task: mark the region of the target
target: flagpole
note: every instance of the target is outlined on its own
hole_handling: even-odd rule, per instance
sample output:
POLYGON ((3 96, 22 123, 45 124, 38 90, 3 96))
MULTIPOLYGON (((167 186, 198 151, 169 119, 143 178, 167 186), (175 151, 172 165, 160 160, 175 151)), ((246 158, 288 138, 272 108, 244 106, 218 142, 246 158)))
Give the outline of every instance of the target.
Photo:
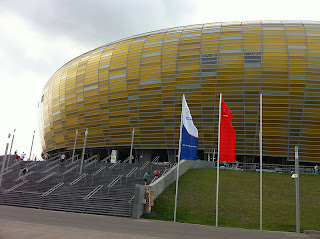
POLYGON ((262 94, 260 94, 260 132, 259 136, 260 146, 260 230, 262 230, 262 94))
MULTIPOLYGON (((176 189, 175 200, 174 217, 174 222, 176 222, 176 215, 177 205, 178 189, 179 170, 180 159, 181 149, 181 139, 182 133, 181 135, 182 129, 182 109, 181 111, 181 115, 180 132, 179 142, 178 159, 177 174, 176 185, 176 189)), ((183 103, 184 93, 182 99, 182 105, 183 103)))
POLYGON ((220 93, 219 111, 219 120, 218 137, 218 147, 217 164, 217 178, 216 195, 216 227, 218 227, 218 205, 219 187, 219 169, 220 151, 220 133, 221 115, 221 109, 222 93, 220 93))

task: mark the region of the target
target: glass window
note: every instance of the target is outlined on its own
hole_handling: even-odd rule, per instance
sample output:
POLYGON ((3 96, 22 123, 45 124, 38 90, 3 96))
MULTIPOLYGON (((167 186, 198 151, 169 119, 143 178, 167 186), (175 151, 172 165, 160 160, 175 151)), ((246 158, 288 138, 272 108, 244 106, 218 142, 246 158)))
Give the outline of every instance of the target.
POLYGON ((157 84, 161 83, 161 79, 153 79, 155 80, 150 80, 140 81, 142 80, 139 81, 139 85, 144 85, 157 84))

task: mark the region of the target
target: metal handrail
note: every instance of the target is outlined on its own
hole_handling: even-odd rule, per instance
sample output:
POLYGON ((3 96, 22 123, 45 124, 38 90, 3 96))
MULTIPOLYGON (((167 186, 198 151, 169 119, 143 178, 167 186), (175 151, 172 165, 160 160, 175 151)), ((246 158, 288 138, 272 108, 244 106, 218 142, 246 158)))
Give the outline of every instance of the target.
MULTIPOLYGON (((58 154, 52 157, 53 158, 48 158, 48 160, 52 160, 51 161, 61 156, 62 155, 58 154)), ((58 158, 58 160, 59 160, 59 159, 58 158)))
POLYGON ((33 164, 33 165, 29 167, 28 165, 28 168, 29 170, 39 165, 37 164, 39 163, 37 163, 33 164))
POLYGON ((146 166, 147 167, 150 162, 151 161, 148 161, 146 162, 141 166, 139 170, 143 170, 146 166))
POLYGON ((13 171, 13 169, 9 170, 3 173, 3 176, 13 171))
POLYGON ((109 176, 111 176, 111 170, 116 167, 116 166, 120 164, 121 161, 119 160, 111 166, 109 168, 109 176))
POLYGON ((59 188, 60 187, 65 183, 61 182, 59 183, 47 191, 41 195, 43 197, 48 195, 59 188))
MULTIPOLYGON (((130 155, 126 160, 123 161, 123 163, 128 163, 130 159, 130 155)), ((133 159, 134 158, 132 154, 131 159, 133 159)))
POLYGON ((152 164, 155 164, 157 161, 158 163, 158 161, 160 157, 161 156, 156 156, 152 161, 150 165, 151 165, 150 168, 151 166, 151 170, 152 172, 152 164))
POLYGON ((4 193, 7 193, 14 190, 19 187, 23 185, 28 182, 29 182, 29 180, 25 180, 21 182, 22 183, 17 184, 14 186, 4 191, 4 193))
POLYGON ((86 168, 93 164, 94 163, 95 163, 99 160, 96 159, 88 163, 83 167, 86 168))
POLYGON ((99 185, 94 189, 87 195, 82 199, 87 200, 89 199, 97 192, 105 185, 99 185))
POLYGON ((107 187, 110 188, 114 186, 123 176, 124 175, 119 175, 110 183, 109 184, 107 187))
POLYGON ((73 156, 70 157, 66 160, 65 161, 66 163, 70 161, 72 161, 73 158, 76 158, 80 155, 77 154, 75 155, 72 157, 73 156))
POLYGON ((91 159, 98 157, 98 155, 94 155, 84 161, 86 163, 91 161, 89 160, 93 160, 91 159))
POLYGON ((127 181, 130 176, 135 172, 137 172, 135 171, 139 168, 137 167, 135 167, 125 176, 126 180, 126 188, 127 186, 127 181))
POLYGON ((66 168, 75 164, 78 163, 78 160, 76 160, 66 165, 65 166, 66 168))
MULTIPOLYGON (((122 162, 123 164, 123 170, 124 168, 125 163, 128 163, 130 159, 130 156, 122 162)), ((131 160, 132 159, 135 157, 131 156, 131 160)))
POLYGON ((158 162, 158 161, 160 157, 161 156, 156 156, 151 163, 155 163, 158 162))
POLYGON ((107 162, 107 160, 112 156, 110 155, 108 156, 102 160, 100 161, 103 162, 107 162))
POLYGON ((37 184, 42 182, 56 174, 58 172, 52 172, 51 174, 47 175, 46 176, 42 178, 35 182, 37 183, 37 184))
POLYGON ((162 174, 163 175, 169 171, 170 169, 171 168, 166 168, 162 174))
POLYGON ((129 212, 131 217, 132 207, 132 201, 134 200, 135 196, 133 196, 128 202, 130 206, 130 211, 129 212))
POLYGON ((59 162, 59 159, 55 160, 51 162, 44 166, 48 167, 54 164, 55 163, 59 162))
POLYGON ((135 171, 139 168, 138 167, 134 167, 125 177, 127 178, 131 176, 134 172, 137 172, 135 171))
MULTIPOLYGON (((150 184, 151 184, 160 178, 162 176, 157 176, 153 177, 153 178, 150 184)), ((163 175, 163 174, 162 173, 162 175, 163 175)))
POLYGON ((70 183, 69 185, 72 186, 74 185, 84 178, 87 178, 85 177, 89 174, 85 173, 83 174, 70 183))
POLYGON ((59 168, 59 164, 57 164, 53 166, 48 169, 47 169, 41 173, 46 173, 52 170, 53 169, 57 168, 58 166, 59 168))
POLYGON ((8 170, 16 166, 21 164, 21 160, 19 158, 19 161, 9 166, 7 169, 8 170))
POLYGON ((79 165, 75 165, 75 166, 67 170, 63 173, 62 174, 63 178, 62 176, 62 180, 64 180, 64 176, 68 174, 72 171, 78 167, 79 167, 79 165))
POLYGON ((103 170, 105 170, 106 166, 103 166, 100 168, 92 174, 92 176, 96 176, 98 174, 103 170))
POLYGON ((141 176, 141 171, 146 167, 149 165, 150 161, 145 162, 142 166, 141 166, 139 170, 140 170, 140 178, 141 176))
POLYGON ((63 176, 66 175, 78 167, 79 167, 79 165, 75 165, 75 166, 67 170, 62 174, 63 176))
MULTIPOLYGON (((100 172, 104 170, 104 172, 105 173, 106 166, 103 166, 100 168, 91 175, 92 177, 92 183, 93 185, 93 180, 94 176, 95 176, 100 173, 100 172)), ((103 173, 103 177, 104 175, 103 173)))
POLYGON ((119 160, 111 166, 109 168, 111 169, 118 165, 121 161, 119 160))
POLYGON ((32 171, 30 172, 29 172, 23 175, 18 177, 19 178, 17 178, 12 181, 16 182, 26 177, 27 176, 28 176, 34 173, 36 171, 32 171))
POLYGON ((127 202, 130 203, 133 201, 133 200, 135 196, 134 196, 127 202))
POLYGON ((37 164, 37 161, 32 161, 28 163, 25 165, 29 167, 30 165, 37 164))
POLYGON ((109 184, 107 187, 108 187, 108 195, 107 195, 109 198, 109 194, 110 188, 112 188, 120 179, 120 186, 121 184, 121 179, 123 176, 124 175, 119 175, 110 183, 109 184))

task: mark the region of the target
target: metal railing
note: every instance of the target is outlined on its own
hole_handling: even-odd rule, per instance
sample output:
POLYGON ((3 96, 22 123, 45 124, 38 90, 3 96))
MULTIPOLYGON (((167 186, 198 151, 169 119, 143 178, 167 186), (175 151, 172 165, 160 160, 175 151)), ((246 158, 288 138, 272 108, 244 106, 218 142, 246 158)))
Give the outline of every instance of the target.
POLYGON ((46 167, 48 167, 60 161, 60 159, 56 159, 58 160, 55 160, 47 164, 46 167))
POLYGON ((86 182, 86 176, 89 174, 85 173, 83 174, 71 182, 69 185, 72 186, 79 182, 80 181, 84 178, 85 180, 84 185, 86 182))
POLYGON ((111 188, 119 181, 120 181, 120 186, 121 184, 121 179, 123 176, 124 175, 119 175, 107 186, 108 188, 108 192, 107 196, 109 197, 109 193, 111 188))
MULTIPOLYGON (((101 188, 105 185, 99 185, 94 189, 87 195, 82 199, 87 200, 89 199, 96 193, 100 190, 102 189, 101 188)), ((100 192, 100 197, 101 195, 101 191, 100 192)))
POLYGON ((19 161, 13 164, 6 168, 6 170, 8 170, 16 166, 21 164, 22 161, 19 159, 19 161))
POLYGON ((129 208, 130 212, 129 210, 129 216, 132 216, 132 207, 133 201, 135 197, 134 195, 128 202, 130 206, 130 210, 129 208))
POLYGON ((12 181, 16 182, 22 179, 23 179, 28 176, 34 173, 36 171, 31 171, 23 175, 18 177, 19 178, 17 178, 12 181))
POLYGON ((98 159, 96 159, 88 163, 84 166, 84 170, 85 169, 91 165, 95 163, 95 168, 96 166, 96 162, 97 164, 98 159))
POLYGON ((29 180, 25 180, 21 182, 22 183, 17 184, 10 188, 4 191, 4 193, 7 193, 14 190, 19 187, 23 185, 28 182, 29 182, 29 180))
POLYGON ((93 185, 93 180, 94 176, 98 175, 100 172, 104 170, 104 172, 103 177, 105 173, 106 166, 103 166, 100 168, 91 175, 92 177, 92 183, 93 185))
POLYGON ((163 175, 167 173, 170 169, 171 168, 166 168, 162 174, 163 175))
POLYGON ((28 168, 29 170, 33 168, 38 166, 39 164, 37 162, 31 166, 28 166, 28 168))
POLYGON ((59 164, 57 164, 49 168, 42 172, 42 173, 46 173, 52 170, 53 169, 57 168, 58 166, 59 168, 59 164))
POLYGON ((89 158, 83 161, 86 163, 88 163, 89 162, 95 158, 97 159, 98 157, 98 155, 94 155, 89 158))
POLYGON ((59 188, 63 185, 65 184, 62 182, 59 183, 53 187, 51 188, 40 196, 44 197, 48 195, 59 188))
POLYGON ((3 176, 7 174, 12 172, 14 170, 12 169, 10 170, 9 170, 3 173, 3 176))
MULTIPOLYGON (((54 175, 58 172, 52 172, 51 174, 47 175, 46 176, 42 178, 35 182, 37 183, 36 187, 36 191, 37 191, 39 183, 41 183, 49 178, 53 176, 56 176, 54 175)), ((55 182, 55 177, 54 180, 55 182)))
POLYGON ((42 178, 37 181, 36 182, 36 183, 40 183, 53 176, 58 172, 52 172, 51 174, 47 175, 46 176, 42 178))
MULTIPOLYGON (((235 170, 242 171, 260 171, 260 164, 258 163, 252 163, 234 162, 228 163, 220 162, 220 165, 219 163, 221 169, 235 170)), ((289 173, 293 173, 295 170, 294 165, 290 165, 272 164, 262 164, 262 171, 265 172, 270 172, 289 173)), ((299 173, 304 174, 313 174, 314 172, 314 166, 300 166, 299 169, 299 173)), ((217 164, 215 161, 215 168, 217 164)))
POLYGON ((141 166, 139 170, 140 170, 140 178, 141 176, 141 171, 145 169, 145 167, 147 167, 148 166, 150 162, 148 161, 146 162, 141 166))
POLYGON ((80 163, 78 162, 80 161, 76 160, 70 163, 65 165, 65 168, 67 168, 77 163, 80 163))
POLYGON ((153 178, 150 184, 151 184, 161 177, 162 176, 157 177, 159 176, 157 176, 153 177, 153 178))
POLYGON ((156 156, 151 162, 151 172, 152 170, 152 165, 158 162, 158 161, 160 157, 161 156, 156 156))
POLYGON ((121 161, 119 160, 111 166, 109 168, 109 176, 111 176, 111 172, 113 168, 115 168, 118 164, 119 166, 121 161))
POLYGON ((136 176, 136 171, 138 168, 139 167, 135 167, 125 176, 126 180, 126 188, 127 186, 127 181, 130 176, 134 173, 135 173, 135 178, 136 176))
POLYGON ((111 155, 108 156, 102 160, 101 159, 101 163, 104 162, 106 163, 109 158, 110 160, 111 155))
POLYGON ((78 156, 80 155, 77 154, 75 155, 72 157, 72 156, 66 160, 64 161, 67 163, 71 161, 72 162, 75 157, 76 161, 78 160, 78 156))
MULTIPOLYGON (((62 155, 58 154, 50 158, 47 158, 48 161, 50 161, 54 160, 62 155)), ((58 160, 59 160, 59 159, 58 158, 58 160)))
POLYGON ((75 166, 65 171, 62 175, 63 176, 62 180, 64 180, 64 176, 68 174, 74 170, 79 167, 79 165, 75 165, 75 166))
MULTIPOLYGON (((128 163, 130 159, 130 156, 122 162, 123 164, 123 170, 126 162, 127 163, 128 163)), ((131 160, 132 159, 135 157, 131 156, 131 160)))
POLYGON ((32 165, 33 167, 33 164, 37 164, 37 161, 32 161, 26 164, 27 167, 28 165, 28 167, 32 165))

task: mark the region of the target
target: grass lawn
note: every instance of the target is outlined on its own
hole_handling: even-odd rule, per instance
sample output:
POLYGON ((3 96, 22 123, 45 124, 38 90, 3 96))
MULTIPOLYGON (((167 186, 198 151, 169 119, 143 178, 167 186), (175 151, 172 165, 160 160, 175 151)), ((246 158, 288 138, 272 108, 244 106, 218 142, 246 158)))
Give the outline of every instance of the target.
MULTIPOLYGON (((259 195, 259 172, 248 172, 225 170, 220 170, 219 209, 219 226, 254 229, 259 229, 260 216, 259 195)), ((179 187, 177 213, 177 222, 184 222, 208 225, 215 225, 216 180, 216 169, 191 169, 179 179, 179 187)), ((291 179, 291 174, 279 173, 263 173, 263 230, 291 231, 295 231, 295 180, 291 179)), ((320 175, 300 175, 300 223, 301 231, 306 230, 316 230, 320 231, 320 175)), ((173 221, 175 189, 175 181, 156 199, 152 211, 154 215, 153 219, 162 220, 173 221)))

